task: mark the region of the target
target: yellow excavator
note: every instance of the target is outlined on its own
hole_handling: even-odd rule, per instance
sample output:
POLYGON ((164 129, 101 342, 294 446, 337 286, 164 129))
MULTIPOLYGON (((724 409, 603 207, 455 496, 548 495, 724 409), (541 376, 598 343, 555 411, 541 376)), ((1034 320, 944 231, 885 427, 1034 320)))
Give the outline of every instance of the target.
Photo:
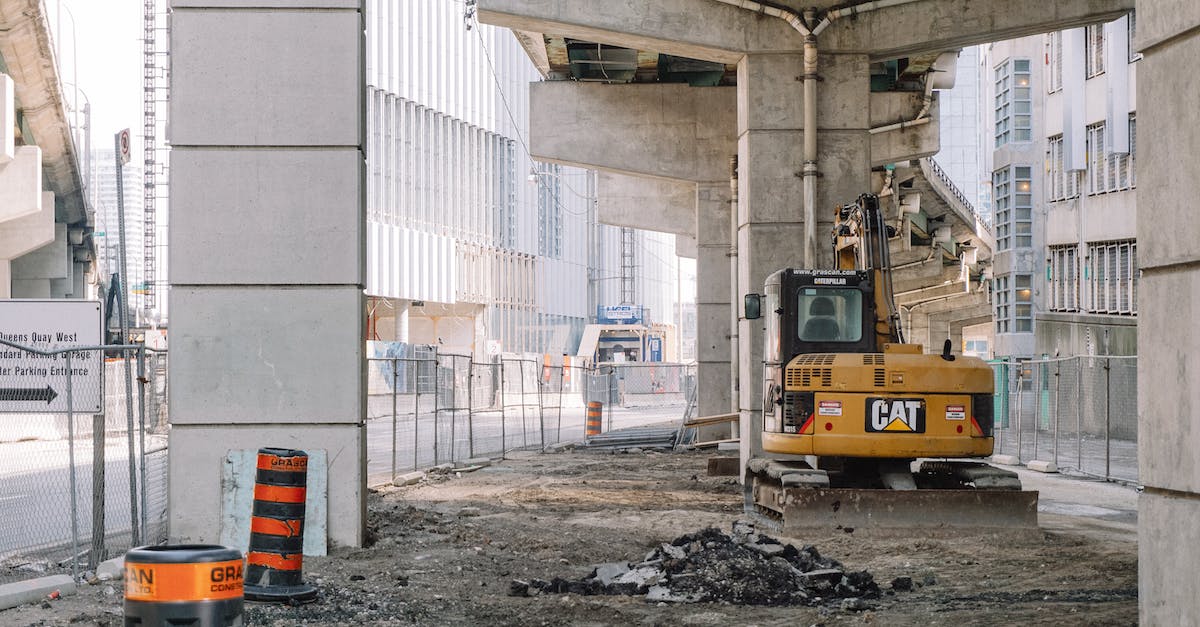
POLYGON ((765 318, 764 399, 760 453, 749 458, 745 479, 747 509, 788 532, 823 527, 854 529, 931 527, 1036 528, 1037 492, 1022 491, 1017 474, 975 461, 993 454, 993 372, 982 359, 952 354, 949 339, 940 354, 924 354, 921 344, 904 344, 893 294, 888 238, 895 231, 885 223, 877 195, 865 194, 852 203, 837 207, 832 239, 838 268, 831 270, 783 269, 767 277, 764 293, 746 296, 746 318, 765 318))

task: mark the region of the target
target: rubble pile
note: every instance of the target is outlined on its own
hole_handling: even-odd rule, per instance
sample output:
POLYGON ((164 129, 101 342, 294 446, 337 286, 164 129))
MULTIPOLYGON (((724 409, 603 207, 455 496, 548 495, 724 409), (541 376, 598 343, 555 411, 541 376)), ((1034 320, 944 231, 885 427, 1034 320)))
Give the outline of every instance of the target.
POLYGON ((843 609, 858 610, 866 608, 865 600, 879 598, 881 590, 868 571, 849 572, 836 560, 822 556, 814 546, 799 548, 756 533, 750 524, 734 523, 732 536, 712 528, 679 537, 652 550, 641 563, 611 563, 598 565, 589 576, 581 580, 553 579, 549 580, 512 581, 510 596, 530 596, 543 593, 569 593, 587 595, 620 595, 643 596, 650 602, 707 602, 740 605, 820 605, 839 603, 843 609))

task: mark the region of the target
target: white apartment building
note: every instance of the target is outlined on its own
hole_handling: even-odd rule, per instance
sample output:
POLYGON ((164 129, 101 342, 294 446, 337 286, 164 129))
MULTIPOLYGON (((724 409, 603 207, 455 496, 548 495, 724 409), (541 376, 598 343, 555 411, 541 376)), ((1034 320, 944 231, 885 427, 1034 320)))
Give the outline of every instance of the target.
POLYGON ((983 137, 994 148, 985 155, 997 242, 991 289, 995 316, 995 357, 1025 358, 1085 354, 1136 354, 1137 271, 1136 234, 1136 56, 1130 43, 1136 24, 1133 13, 1114 22, 985 45, 980 68, 993 117, 983 137))
POLYGON ((647 322, 671 323, 678 309, 676 285, 678 266, 673 236, 597 225, 595 172, 532 161, 527 144, 529 121, 528 84, 541 78, 510 31, 476 23, 468 5, 440 0, 366 1, 367 38, 367 169, 369 340, 438 345, 451 352, 531 352, 574 355, 584 326, 595 318, 599 306, 625 304, 642 306, 647 322))
MULTIPOLYGON (((91 203, 95 211, 95 238, 97 253, 97 265, 101 280, 107 284, 113 274, 119 272, 119 223, 115 157, 112 149, 93 151, 93 179, 89 194, 91 203)), ((126 285, 129 289, 127 295, 131 314, 145 310, 142 285, 144 281, 143 267, 145 258, 144 237, 144 191, 141 167, 129 163, 122 167, 126 244, 126 264, 129 275, 126 285)))

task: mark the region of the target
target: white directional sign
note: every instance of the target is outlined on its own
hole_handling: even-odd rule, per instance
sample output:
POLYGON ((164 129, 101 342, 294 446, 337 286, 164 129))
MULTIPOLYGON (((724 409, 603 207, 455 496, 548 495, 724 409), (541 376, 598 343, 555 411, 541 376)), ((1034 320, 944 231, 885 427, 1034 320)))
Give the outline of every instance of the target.
MULTIPOLYGON (((100 303, 96 301, 66 300, 0 300, 0 340, 43 351, 51 351, 64 348, 101 345, 102 316, 100 303)), ((66 413, 68 409, 67 384, 67 357, 65 353, 46 356, 29 352, 0 343, 0 413, 28 413, 35 412, 66 413)), ((103 354, 98 351, 76 351, 71 353, 71 411, 96 414, 102 412, 103 392, 102 384, 103 354)))

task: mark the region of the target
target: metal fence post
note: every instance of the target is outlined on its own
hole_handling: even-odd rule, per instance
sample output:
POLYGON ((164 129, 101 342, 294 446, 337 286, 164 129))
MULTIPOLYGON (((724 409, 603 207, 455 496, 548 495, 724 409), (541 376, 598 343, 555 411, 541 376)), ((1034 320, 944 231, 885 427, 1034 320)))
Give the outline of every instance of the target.
POLYGON ((398 427, 397 405, 398 385, 398 361, 394 356, 391 360, 392 371, 392 411, 391 466, 391 472, 392 480, 395 480, 397 472, 398 427))
POLYGON ((539 422, 540 428, 540 448, 544 451, 546 446, 545 435, 544 399, 543 398, 545 391, 545 387, 544 377, 538 379, 537 393, 539 422))
MULTIPOLYGON (((132 367, 128 348, 124 346, 121 350, 125 376, 125 392, 126 396, 128 461, 130 499, 131 541, 133 546, 137 546, 141 544, 139 528, 136 463, 135 458, 135 430, 133 406, 132 377, 132 367)), ((122 338, 122 343, 127 342, 129 338, 122 338)))
POLYGON ((89 554, 88 569, 94 571, 100 562, 107 558, 105 543, 105 518, 104 497, 106 488, 105 473, 105 415, 102 413, 93 415, 93 452, 92 475, 92 526, 91 549, 89 554))
MULTIPOLYGON (((440 407, 439 402, 438 369, 437 354, 435 350, 432 362, 433 370, 433 377, 434 405, 433 409, 434 431, 434 466, 438 465, 439 461, 439 411, 440 407)), ((451 439, 451 462, 453 459, 453 442, 451 439)))
POLYGON ((559 378, 559 387, 556 430, 555 442, 558 443, 562 441, 561 427, 561 423, 563 403, 563 393, 565 385, 565 378, 567 375, 569 366, 567 360, 564 358, 563 368, 559 378))
POLYGON ((147 535, 148 516, 147 509, 148 504, 146 487, 147 483, 146 475, 145 442, 146 420, 145 410, 146 398, 146 386, 147 380, 146 376, 145 359, 146 350, 144 344, 138 348, 138 381, 139 385, 138 400, 139 428, 138 432, 139 446, 139 457, 138 461, 141 490, 140 491, 140 528, 142 532, 143 539, 149 542, 147 535))
POLYGON ((1111 415, 1110 362, 1110 357, 1105 356, 1104 360, 1105 380, 1105 480, 1112 480, 1111 469, 1111 415))
POLYGON ((499 359, 500 379, 500 389, 501 421, 501 440, 500 445, 501 459, 505 459, 506 455, 506 408, 505 395, 506 391, 505 370, 503 357, 499 359))
POLYGON ((519 387, 521 416, 522 432, 522 448, 528 448, 528 429, 526 411, 526 393, 524 385, 524 366, 525 360, 517 360, 518 365, 519 387))
POLYGON ((1075 408, 1076 406, 1076 425, 1077 463, 1081 472, 1083 470, 1082 439, 1082 415, 1083 393, 1083 358, 1077 355, 1074 359, 1076 363, 1077 380, 1076 397, 1075 408))
POLYGON ((473 355, 468 356, 467 383, 467 411, 468 445, 469 457, 474 459, 473 413, 474 361, 473 355))
POLYGON ((1023 453, 1023 415, 1022 392, 1023 369, 1019 363, 1016 363, 1016 387, 1017 423, 1017 434, 1018 438, 1017 457, 1019 461, 1023 453))
POLYGON ((1038 447, 1039 433, 1041 422, 1041 387, 1044 374, 1043 363, 1031 363, 1033 375, 1031 381, 1033 389, 1034 412, 1033 421, 1033 454, 1032 459, 1040 459, 1038 447))
POLYGON ((414 432, 413 441, 413 471, 419 469, 419 459, 418 455, 419 447, 419 412, 420 390, 420 381, 419 377, 420 367, 420 360, 415 361, 416 366, 414 369, 416 372, 414 376, 415 381, 414 392, 413 427, 414 432))
POLYGON ((71 352, 65 353, 66 375, 67 428, 68 440, 70 503, 71 510, 70 514, 72 542, 71 569, 73 581, 78 582, 79 578, 78 568, 79 546, 78 514, 76 480, 76 467, 75 454, 73 392, 71 371, 71 352))
POLYGON ((1053 462, 1057 468, 1059 462, 1058 458, 1060 411, 1061 381, 1061 361, 1056 360, 1055 383, 1054 429, 1053 438, 1053 462))

